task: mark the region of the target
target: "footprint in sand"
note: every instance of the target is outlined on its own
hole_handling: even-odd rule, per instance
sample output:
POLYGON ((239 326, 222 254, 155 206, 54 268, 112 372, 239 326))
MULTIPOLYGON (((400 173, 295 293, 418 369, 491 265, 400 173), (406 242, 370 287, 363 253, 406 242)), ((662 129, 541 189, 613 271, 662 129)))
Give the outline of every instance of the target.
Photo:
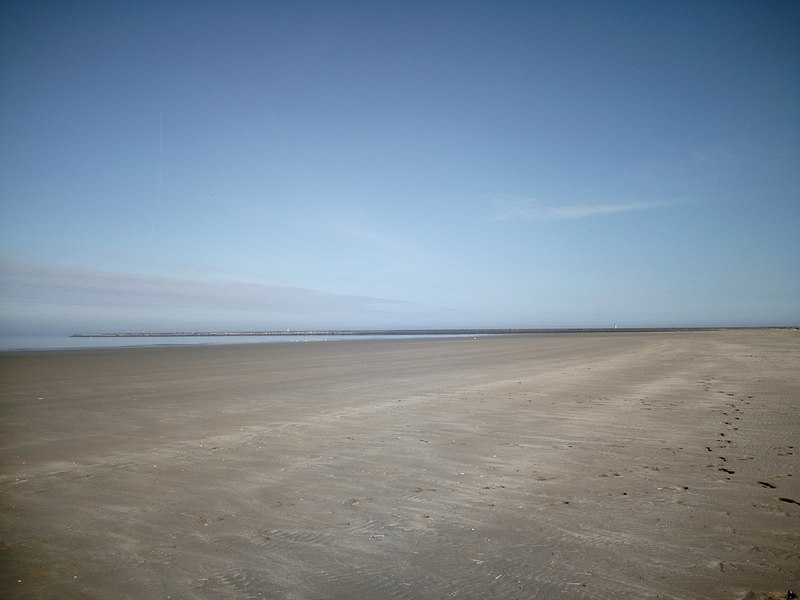
POLYGON ((739 600, 793 600, 797 599, 797 595, 793 591, 789 590, 786 592, 772 592, 758 593, 751 591, 746 592, 739 600))

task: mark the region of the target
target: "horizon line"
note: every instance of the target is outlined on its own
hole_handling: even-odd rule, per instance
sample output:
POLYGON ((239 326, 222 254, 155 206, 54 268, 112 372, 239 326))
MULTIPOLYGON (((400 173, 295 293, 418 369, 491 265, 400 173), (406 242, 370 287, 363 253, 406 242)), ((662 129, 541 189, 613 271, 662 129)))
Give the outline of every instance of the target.
POLYGON ((269 337, 292 336, 399 336, 422 335, 440 336, 453 335, 497 335, 520 334, 553 333, 660 332, 747 330, 798 329, 797 325, 775 325, 773 326, 681 326, 659 327, 557 327, 535 328, 426 328, 404 329, 329 329, 230 331, 151 331, 127 332, 72 333, 69 337, 76 338, 125 338, 148 337, 269 337))

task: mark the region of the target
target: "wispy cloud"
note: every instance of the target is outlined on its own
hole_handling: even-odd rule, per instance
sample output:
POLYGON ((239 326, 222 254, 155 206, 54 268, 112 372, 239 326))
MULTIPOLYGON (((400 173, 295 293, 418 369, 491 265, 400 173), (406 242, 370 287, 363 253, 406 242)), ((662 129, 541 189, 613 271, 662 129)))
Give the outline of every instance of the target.
POLYGON ((369 229, 349 223, 339 223, 339 231, 350 238, 368 245, 376 249, 388 252, 409 259, 418 259, 425 258, 423 252, 415 246, 397 237, 373 229, 369 229))
POLYGON ((555 207, 549 207, 548 214, 557 219, 576 219, 604 215, 647 210, 662 207, 665 203, 651 202, 628 202, 630 203, 612 204, 578 204, 569 206, 555 207))
POLYGON ((331 294, 312 289, 236 281, 208 281, 105 271, 76 267, 49 265, 0 260, 0 302, 46 307, 71 306, 114 308, 123 312, 127 309, 169 310, 240 311, 244 313, 267 315, 284 315, 296 317, 325 314, 352 314, 376 312, 402 304, 398 301, 382 298, 355 295, 331 294))
POLYGON ((553 205, 541 202, 533 199, 508 196, 494 198, 496 210, 493 220, 500 221, 525 220, 562 220, 581 219, 630 212, 649 210, 667 206, 670 202, 643 201, 616 203, 580 203, 561 205, 553 205))

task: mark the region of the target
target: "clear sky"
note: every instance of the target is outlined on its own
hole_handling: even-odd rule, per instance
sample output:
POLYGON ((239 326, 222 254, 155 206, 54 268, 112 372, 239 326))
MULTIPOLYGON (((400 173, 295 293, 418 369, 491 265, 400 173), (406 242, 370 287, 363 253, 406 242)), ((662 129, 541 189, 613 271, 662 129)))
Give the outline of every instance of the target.
POLYGON ((800 309, 800 2, 468 2, 235 2, 4 1, 0 13, 0 333, 136 330, 332 328, 799 325, 800 309))

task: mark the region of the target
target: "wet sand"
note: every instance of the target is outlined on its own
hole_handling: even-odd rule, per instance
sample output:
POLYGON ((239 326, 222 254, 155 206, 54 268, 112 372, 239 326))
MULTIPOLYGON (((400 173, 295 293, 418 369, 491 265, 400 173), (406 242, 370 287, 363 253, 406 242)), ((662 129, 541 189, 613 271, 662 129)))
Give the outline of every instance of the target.
POLYGON ((341 341, 328 343, 53 351, 0 355, 0 595, 4 598, 694 598, 785 598, 800 582, 800 331, 747 331, 578 334, 441 340, 341 341))

